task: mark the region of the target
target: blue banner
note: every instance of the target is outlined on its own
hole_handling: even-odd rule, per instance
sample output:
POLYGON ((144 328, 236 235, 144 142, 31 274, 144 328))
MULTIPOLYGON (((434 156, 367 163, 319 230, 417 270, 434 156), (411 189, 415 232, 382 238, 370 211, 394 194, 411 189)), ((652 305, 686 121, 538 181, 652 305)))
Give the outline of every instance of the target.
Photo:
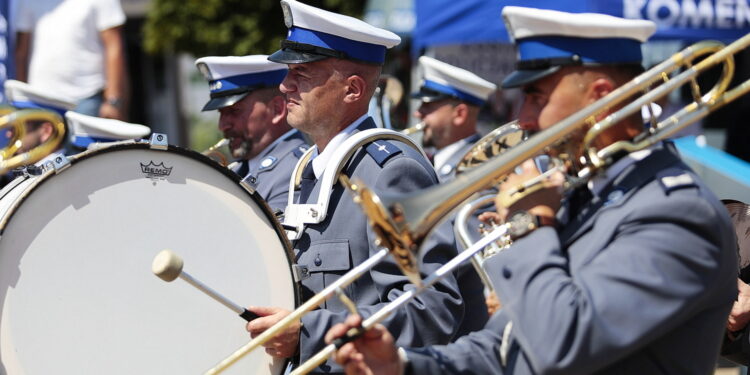
POLYGON ((0 0, 0 102, 5 102, 4 87, 4 82, 12 71, 13 57, 12 51, 11 34, 12 30, 9 23, 10 17, 10 0, 0 0))
POLYGON ((538 0, 532 1, 520 0, 415 0, 416 24, 413 35, 413 52, 417 53, 428 46, 455 44, 499 42, 507 42, 508 38, 501 15, 502 8, 507 5, 524 6, 578 13, 588 12, 603 13, 625 18, 653 20, 659 27, 653 39, 675 39, 689 42, 708 39, 716 39, 727 42, 737 39, 750 31, 750 0, 538 0))

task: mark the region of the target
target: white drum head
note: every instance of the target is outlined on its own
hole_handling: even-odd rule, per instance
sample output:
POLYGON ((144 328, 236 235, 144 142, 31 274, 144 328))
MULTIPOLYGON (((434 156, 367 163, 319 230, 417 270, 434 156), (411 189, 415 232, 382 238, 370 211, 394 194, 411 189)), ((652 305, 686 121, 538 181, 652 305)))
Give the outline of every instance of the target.
MULTIPOLYGON (((297 287, 292 278, 289 246, 265 205, 238 184, 239 179, 195 153, 170 147, 168 151, 149 150, 145 144, 112 146, 75 157, 71 167, 57 175, 50 172, 36 179, 6 214, 0 245, 0 372, 11 374, 190 374, 203 373, 250 340, 242 318, 180 279, 167 284, 151 272, 152 259, 164 248, 171 249, 183 258, 185 271, 239 305, 277 306, 292 310, 297 304, 297 287)), ((234 374, 280 373, 286 364, 271 360, 261 347, 226 372, 234 374)))

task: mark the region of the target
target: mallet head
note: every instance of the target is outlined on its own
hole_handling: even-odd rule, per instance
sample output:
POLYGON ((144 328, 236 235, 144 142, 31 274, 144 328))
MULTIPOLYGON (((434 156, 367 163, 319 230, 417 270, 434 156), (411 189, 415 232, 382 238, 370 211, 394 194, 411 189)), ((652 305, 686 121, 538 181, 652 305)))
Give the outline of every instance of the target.
POLYGON ((183 260, 171 250, 165 249, 160 252, 154 259, 152 265, 152 270, 154 274, 165 281, 170 282, 179 277, 182 271, 183 265, 183 260))

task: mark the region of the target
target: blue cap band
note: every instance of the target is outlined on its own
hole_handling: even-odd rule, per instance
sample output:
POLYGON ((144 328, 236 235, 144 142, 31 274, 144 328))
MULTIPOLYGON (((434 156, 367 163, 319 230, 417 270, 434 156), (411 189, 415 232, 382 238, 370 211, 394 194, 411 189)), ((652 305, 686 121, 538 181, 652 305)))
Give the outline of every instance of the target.
POLYGON ((277 70, 233 76, 211 81, 210 82, 211 93, 218 93, 245 87, 269 87, 278 86, 283 80, 288 72, 285 68, 277 70))
POLYGON ((553 36, 545 36, 521 39, 517 41, 520 61, 565 57, 579 56, 582 63, 640 63, 642 59, 641 42, 628 38, 584 38, 553 36))
POLYGON ((89 144, 99 142, 112 142, 117 141, 117 139, 105 138, 86 136, 82 136, 74 135, 71 143, 76 146, 82 148, 86 148, 89 144))
POLYGON ((318 31, 310 30, 294 26, 289 29, 288 40, 330 49, 344 53, 350 58, 372 63, 381 64, 385 61, 386 48, 385 46, 357 41, 318 31))
POLYGON ((485 102, 485 100, 475 96, 459 90, 453 87, 437 83, 429 80, 425 80, 422 86, 426 88, 453 96, 459 99, 467 102, 481 107, 485 102))
POLYGON ((41 109, 50 110, 55 112, 63 116, 67 110, 63 108, 55 107, 47 105, 44 105, 29 101, 12 101, 11 105, 19 109, 41 109))

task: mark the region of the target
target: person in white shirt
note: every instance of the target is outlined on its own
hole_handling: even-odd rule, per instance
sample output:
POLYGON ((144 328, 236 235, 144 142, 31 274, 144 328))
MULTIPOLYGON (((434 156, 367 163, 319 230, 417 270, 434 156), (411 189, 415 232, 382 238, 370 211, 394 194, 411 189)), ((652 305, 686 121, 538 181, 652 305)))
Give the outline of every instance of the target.
POLYGON ((122 31, 126 18, 119 0, 25 0, 17 3, 15 11, 16 40, 15 55, 16 79, 29 83, 42 90, 72 98, 77 103, 76 112, 90 115, 125 120, 128 88, 122 31))

